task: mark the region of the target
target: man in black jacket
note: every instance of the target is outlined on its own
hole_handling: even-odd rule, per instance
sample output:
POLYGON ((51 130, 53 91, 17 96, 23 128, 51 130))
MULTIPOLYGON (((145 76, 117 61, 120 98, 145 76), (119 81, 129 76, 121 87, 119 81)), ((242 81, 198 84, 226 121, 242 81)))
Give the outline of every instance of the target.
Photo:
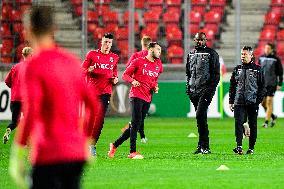
POLYGON ((215 91, 220 79, 220 69, 219 56, 216 51, 206 46, 206 36, 204 32, 199 32, 194 36, 195 47, 187 56, 186 72, 187 78, 187 93, 189 97, 195 108, 196 114, 197 124, 199 135, 199 140, 197 148, 194 154, 207 154, 211 153, 209 146, 209 133, 207 121, 207 111, 210 104, 215 93, 215 91))
POLYGON ((271 127, 273 127, 277 118, 277 116, 273 114, 272 104, 273 102, 273 97, 276 91, 277 90, 281 90, 281 88, 283 80, 283 70, 282 65, 280 60, 275 54, 274 49, 274 45, 270 43, 269 43, 265 45, 264 52, 265 54, 260 57, 259 59, 259 63, 261 66, 263 70, 265 83, 266 93, 264 100, 262 102, 262 106, 264 107, 266 114, 265 121, 263 125, 264 129, 268 127, 268 123, 271 119, 271 127))
POLYGON ((245 119, 245 115, 247 115, 249 125, 250 129, 249 144, 249 148, 246 154, 253 154, 257 136, 257 120, 259 105, 262 101, 265 94, 264 81, 263 74, 260 66, 256 65, 252 60, 253 56, 253 52, 252 48, 248 46, 243 46, 241 53, 241 58, 242 64, 235 67, 230 80, 229 99, 229 105, 231 110, 234 111, 235 123, 235 131, 237 147, 233 151, 237 154, 243 155, 242 141, 243 137, 243 124, 245 119))

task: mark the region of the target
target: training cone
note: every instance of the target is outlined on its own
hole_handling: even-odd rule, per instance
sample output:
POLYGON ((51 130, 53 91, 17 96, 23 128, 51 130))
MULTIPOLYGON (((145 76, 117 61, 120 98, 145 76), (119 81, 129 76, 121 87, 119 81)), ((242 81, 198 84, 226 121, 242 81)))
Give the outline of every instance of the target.
POLYGON ((221 171, 229 170, 229 168, 225 165, 221 165, 221 166, 216 169, 216 170, 221 171))
POLYGON ((190 138, 194 138, 198 136, 197 135, 193 133, 191 133, 187 136, 190 138))

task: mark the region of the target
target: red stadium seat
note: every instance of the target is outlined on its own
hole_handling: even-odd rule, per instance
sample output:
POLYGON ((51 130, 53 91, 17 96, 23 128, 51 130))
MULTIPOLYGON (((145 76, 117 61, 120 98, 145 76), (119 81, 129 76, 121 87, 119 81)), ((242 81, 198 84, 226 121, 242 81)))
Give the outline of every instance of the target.
POLYGON ((206 34, 206 38, 209 40, 214 40, 215 38, 216 33, 215 33, 213 29, 207 28, 202 28, 204 29, 200 30, 206 34))
POLYGON ((118 24, 114 23, 107 23, 105 27, 104 31, 107 32, 115 34, 117 32, 118 28, 118 24))
POLYGON ((260 36, 260 40, 270 41, 274 41, 275 40, 275 36, 276 34, 274 30, 263 30, 262 32, 261 30, 260 36))
POLYGON ((277 50, 277 54, 282 57, 284 56, 284 42, 282 41, 278 41, 280 42, 277 42, 276 48, 277 50))
POLYGON ((276 12, 268 12, 265 16, 265 24, 273 24, 278 25, 280 23, 281 19, 281 14, 276 12))
POLYGON ((77 6, 82 6, 82 0, 71 0, 71 3, 74 7, 74 5, 77 6))
POLYGON ((0 36, 3 38, 12 37, 11 32, 9 28, 8 24, 3 25, 3 23, 0 29, 0 36))
POLYGON ((93 23, 88 23, 87 28, 88 32, 92 33, 95 32, 96 28, 98 27, 97 24, 93 23))
POLYGON ((159 16, 156 12, 152 11, 147 11, 149 12, 145 12, 144 15, 144 21, 146 24, 149 23, 154 22, 158 23, 160 18, 160 14, 159 16))
POLYGON ((173 45, 174 46, 170 46, 167 50, 167 57, 169 61, 173 64, 182 64, 183 62, 183 56, 184 52, 183 48, 179 46, 173 45))
POLYGON ((118 28, 117 32, 116 33, 116 39, 119 40, 127 40, 128 38, 128 28, 118 28))
POLYGON ((199 33, 200 27, 199 29, 199 24, 189 24, 188 29, 189 33, 190 31, 191 36, 195 35, 198 31, 199 33))
POLYGON ((14 23, 13 26, 13 31, 17 33, 20 33, 24 30, 23 25, 22 23, 14 23))
POLYGON ((9 48, 1 47, 1 56, 6 56, 4 57, 8 56, 12 56, 12 48, 9 48))
POLYGON ((284 41, 284 29, 283 29, 279 31, 277 33, 277 41, 284 41))
POLYGON ((100 4, 110 4, 111 0, 94 0, 95 5, 100 4))
POLYGON ((105 32, 104 28, 98 27, 97 27, 94 32, 93 34, 93 38, 96 40, 98 40, 102 38, 105 32))
POLYGON ((178 13, 174 12, 166 12, 163 16, 163 20, 165 24, 171 23, 175 23, 177 24, 179 23, 180 15, 178 13))
POLYGON ((18 61, 22 59, 22 52, 23 48, 27 45, 23 43, 22 43, 19 45, 18 46, 16 49, 16 53, 17 59, 18 61))
POLYGON ((138 9, 143 9, 145 6, 145 0, 136 0, 135 3, 135 8, 138 9))
POLYGON ((281 7, 277 6, 272 6, 271 8, 271 12, 277 13, 281 15, 281 18, 283 16, 284 12, 284 6, 281 7))
POLYGON ((206 7, 207 6, 192 6, 191 9, 191 11, 198 12, 202 15, 204 15, 206 10, 205 11, 206 7))
MULTIPOLYGON (((128 24, 129 18, 129 13, 127 10, 125 13, 124 11, 123 17, 124 23, 127 24, 128 24)), ((138 23, 139 19, 138 12, 134 12, 135 23, 138 23)))
POLYGON ((105 12, 103 15, 103 22, 106 23, 114 23, 118 24, 118 13, 113 11, 109 11, 111 12, 105 12))
POLYGON ((12 63, 12 57, 1 57, 1 63, 3 63, 7 64, 12 63))
POLYGON ((204 16, 204 19, 205 23, 214 23, 219 24, 221 21, 221 14, 218 12, 212 11, 207 12, 204 16))
POLYGON ((95 11, 88 11, 88 14, 87 19, 88 23, 94 23, 98 24, 98 21, 99 17, 97 12, 95 11))
POLYGON ((272 0, 271 2, 271 6, 284 6, 284 0, 272 0))
POLYGON ((165 0, 165 5, 166 3, 167 7, 175 6, 180 7, 181 5, 181 0, 165 0))
POLYGON ((13 47, 13 39, 7 38, 9 39, 2 39, 2 46, 3 48, 11 50, 13 47))
POLYGON ((10 20, 11 18, 12 6, 9 4, 3 4, 2 9, 2 20, 10 20))
POLYGON ((223 7, 226 5, 226 0, 210 0, 209 5, 210 3, 210 7, 214 6, 218 6, 223 7))
POLYGON ((208 2, 206 1, 208 0, 191 0, 191 4, 194 5, 199 5, 206 6, 208 2))
POLYGON ((151 37, 153 41, 156 41, 157 39, 158 29, 158 25, 154 24, 148 25, 150 24, 146 25, 144 29, 142 30, 140 36, 141 34, 141 38, 146 35, 147 36, 151 37))
POLYGON ((205 24, 204 28, 208 29, 209 30, 213 30, 214 33, 217 34, 219 33, 219 24, 205 24))
POLYGON ((188 14, 190 22, 191 23, 198 23, 199 24, 202 20, 202 14, 200 12, 192 11, 189 13, 188 14))
POLYGON ((76 6, 74 9, 74 11, 75 15, 80 16, 82 16, 82 6, 76 6))

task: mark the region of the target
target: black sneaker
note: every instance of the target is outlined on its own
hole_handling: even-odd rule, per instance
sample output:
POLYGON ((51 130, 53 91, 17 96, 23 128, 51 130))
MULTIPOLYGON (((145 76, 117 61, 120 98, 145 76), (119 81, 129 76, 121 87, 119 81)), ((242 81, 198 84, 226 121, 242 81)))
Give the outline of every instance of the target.
POLYGON ((278 118, 275 114, 273 119, 272 117, 271 120, 271 127, 274 127, 276 123, 276 119, 278 118))
POLYGON ((197 146, 197 148, 195 152, 192 154, 202 154, 203 152, 203 150, 201 146, 197 146))
POLYGON ((204 150, 203 148, 202 154, 211 154, 211 152, 210 148, 205 148, 204 150))
POLYGON ((254 153, 254 151, 252 149, 248 149, 246 153, 246 154, 250 155, 254 153))
POLYGON ((235 154, 243 155, 243 151, 242 147, 237 147, 233 149, 233 152, 237 153, 235 154))

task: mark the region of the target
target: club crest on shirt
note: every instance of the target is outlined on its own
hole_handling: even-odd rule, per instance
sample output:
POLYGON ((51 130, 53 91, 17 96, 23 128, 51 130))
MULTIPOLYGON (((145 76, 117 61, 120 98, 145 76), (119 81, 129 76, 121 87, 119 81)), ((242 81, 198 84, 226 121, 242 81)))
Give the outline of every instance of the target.
POLYGON ((156 64, 156 70, 159 70, 159 68, 156 64))
POLYGON ((113 57, 110 57, 110 62, 113 62, 114 61, 113 57))

